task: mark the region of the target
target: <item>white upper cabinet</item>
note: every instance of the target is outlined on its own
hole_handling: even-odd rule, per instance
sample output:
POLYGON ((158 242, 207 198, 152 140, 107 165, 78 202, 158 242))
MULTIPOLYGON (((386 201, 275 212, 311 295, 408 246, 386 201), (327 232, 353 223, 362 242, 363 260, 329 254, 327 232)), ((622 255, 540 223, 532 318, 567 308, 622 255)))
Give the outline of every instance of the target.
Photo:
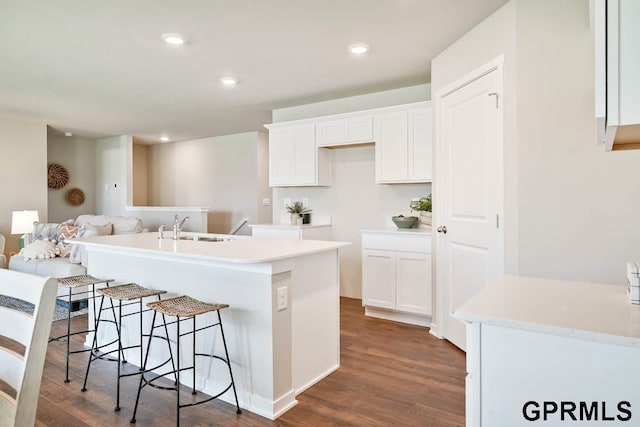
POLYGON ((605 142, 607 150, 640 149, 640 78, 640 50, 637 46, 640 42, 640 27, 637 23, 640 18, 640 0, 595 0, 592 4, 592 12, 594 20, 596 57, 596 116, 598 120, 598 142, 605 142))
POLYGON ((366 115, 364 116, 352 117, 326 121, 321 121, 316 124, 316 145, 319 147, 326 147, 373 142, 372 115, 366 115))
POLYGON ((375 148, 375 161, 376 183, 405 183, 428 182, 432 181, 432 136, 431 109, 430 105, 422 107, 398 111, 393 111, 375 115, 373 119, 375 148))
POLYGON ((269 136, 269 186, 317 186, 330 185, 330 153, 325 149, 317 150, 315 142, 315 128, 313 124, 276 127, 270 129, 269 136))
POLYGON ((269 129, 269 184, 273 187, 296 186, 331 186, 331 148, 356 144, 375 143, 375 167, 376 183, 392 184, 397 183, 417 183, 432 182, 432 145, 431 140, 432 118, 430 101, 410 104, 308 119, 264 125, 269 129))

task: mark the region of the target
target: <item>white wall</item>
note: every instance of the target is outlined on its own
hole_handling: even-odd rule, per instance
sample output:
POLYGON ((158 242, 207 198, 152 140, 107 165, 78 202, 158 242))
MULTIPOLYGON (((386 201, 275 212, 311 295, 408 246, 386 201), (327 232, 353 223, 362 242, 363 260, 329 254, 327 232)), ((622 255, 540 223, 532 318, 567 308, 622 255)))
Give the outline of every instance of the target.
POLYGON ((423 84, 408 87, 344 98, 336 99, 315 103, 280 109, 274 110, 272 113, 273 123, 316 117, 327 115, 344 113, 366 109, 377 108, 423 101, 431 99, 431 84, 423 84))
POLYGON ((593 36, 589 28, 588 0, 526 1, 518 0, 517 7, 518 82, 518 127, 520 196, 518 201, 520 216, 520 274, 527 275, 626 284, 626 261, 640 260, 640 199, 640 151, 608 152, 594 143, 595 128, 594 107, 594 63, 593 36))
MULTIPOLYGON (((149 148, 148 168, 149 172, 149 184, 148 203, 153 206, 198 206, 209 207, 208 224, 208 232, 225 233, 244 216, 249 217, 249 223, 271 222, 271 209, 262 207, 262 197, 271 198, 271 191, 268 187, 266 165, 268 161, 265 137, 258 132, 244 133, 175 143, 154 145, 149 148)), ((244 228, 240 234, 250 233, 249 228, 244 228)))
POLYGON ((96 213, 107 215, 127 215, 125 207, 130 204, 132 189, 132 143, 131 136, 124 135, 115 137, 105 138, 96 140, 96 184, 95 189, 96 193, 96 213))
POLYGON ((17 252, 19 235, 10 235, 12 211, 17 210, 37 210, 41 221, 47 221, 47 143, 46 126, 43 122, 39 122, 8 116, 0 116, 0 185, 2 189, 2 195, 0 199, 0 233, 5 235, 6 239, 5 253, 8 257, 9 252, 17 252))
MULTIPOLYGON (((388 219, 394 215, 410 213, 409 205, 411 198, 427 196, 431 191, 431 184, 376 185, 374 174, 374 146, 365 146, 336 149, 332 150, 332 186, 315 188, 274 188, 274 218, 279 218, 284 212, 284 198, 291 198, 293 202, 307 196, 309 205, 315 215, 330 215, 332 219, 332 234, 334 240, 353 242, 351 246, 341 250, 341 295, 354 298, 361 298, 361 230, 384 227, 388 219)), ((273 111, 274 122, 278 122, 408 103, 430 100, 429 85, 420 85, 407 88, 364 95, 273 111)))
POLYGON ((501 53, 505 54, 505 211, 506 260, 507 272, 531 276, 625 284, 625 261, 640 260, 640 202, 637 197, 640 186, 640 151, 608 153, 594 143, 595 128, 594 107, 594 56, 592 35, 589 29, 588 0, 513 0, 442 53, 432 62, 432 90, 436 93, 439 89, 501 53))
POLYGON ((56 190, 48 189, 48 216, 50 222, 61 222, 71 218, 75 218, 82 214, 90 214, 95 213, 96 153, 95 140, 91 139, 50 135, 47 142, 48 150, 47 158, 49 163, 55 162, 65 167, 69 173, 70 177, 69 183, 61 189, 56 190), (83 204, 78 206, 72 206, 66 200, 66 193, 73 188, 79 188, 84 192, 85 200, 83 204))

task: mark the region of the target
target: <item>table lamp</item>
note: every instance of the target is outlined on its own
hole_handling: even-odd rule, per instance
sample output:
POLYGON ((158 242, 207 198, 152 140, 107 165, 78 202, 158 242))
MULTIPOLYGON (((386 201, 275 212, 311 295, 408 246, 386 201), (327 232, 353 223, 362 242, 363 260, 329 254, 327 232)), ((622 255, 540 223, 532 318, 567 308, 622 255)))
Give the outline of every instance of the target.
POLYGON ((12 219, 11 234, 22 234, 19 240, 19 247, 21 250, 24 246, 24 240, 25 234, 33 231, 33 223, 39 220, 38 211, 34 210, 25 210, 21 211, 12 211, 12 219))

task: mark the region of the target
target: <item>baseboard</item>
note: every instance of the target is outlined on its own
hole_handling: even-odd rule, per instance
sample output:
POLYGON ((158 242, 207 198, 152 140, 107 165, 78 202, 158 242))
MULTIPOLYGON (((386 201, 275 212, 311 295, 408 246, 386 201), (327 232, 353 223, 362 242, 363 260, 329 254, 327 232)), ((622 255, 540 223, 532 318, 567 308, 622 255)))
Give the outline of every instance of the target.
POLYGON ((369 306, 365 306, 365 315, 367 316, 409 324, 425 327, 430 327, 431 323, 431 316, 425 315, 420 315, 389 310, 369 306))

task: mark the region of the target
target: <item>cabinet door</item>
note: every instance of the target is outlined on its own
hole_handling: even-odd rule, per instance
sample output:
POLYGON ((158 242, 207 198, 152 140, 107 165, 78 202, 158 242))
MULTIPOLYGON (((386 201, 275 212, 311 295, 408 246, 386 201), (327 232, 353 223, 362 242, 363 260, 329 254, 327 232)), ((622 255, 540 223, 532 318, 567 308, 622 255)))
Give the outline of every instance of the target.
POLYGON ((363 251, 362 267, 363 269, 363 297, 364 305, 390 309, 395 309, 395 253, 391 251, 372 250, 368 249, 363 251))
POLYGON ((269 166, 270 186, 309 185, 316 184, 316 154, 314 125, 310 124, 272 129, 269 135, 269 166))
POLYGON ((347 118, 316 123, 316 145, 319 147, 328 147, 363 142, 369 142, 373 140, 372 121, 372 116, 347 118))
POLYGON ((395 274, 396 292, 396 310, 425 315, 431 315, 432 311, 431 304, 431 254, 405 252, 396 252, 396 270, 395 274))
POLYGON ((316 184, 316 158, 315 129, 313 124, 310 125, 296 126, 293 133, 293 141, 295 154, 294 159, 294 180, 293 184, 302 185, 311 185, 316 184))
POLYGON ((408 180, 415 182, 428 182, 432 181, 432 117, 431 108, 409 110, 408 115, 408 180))
POLYGON ((269 186, 287 185, 292 183, 295 178, 294 168, 295 162, 295 156, 293 132, 293 128, 281 128, 269 130, 269 186))
POLYGON ((408 118, 407 111, 401 111, 374 116, 375 165, 376 177, 376 183, 382 183, 405 182, 408 178, 408 130, 407 126, 408 122, 408 118))

